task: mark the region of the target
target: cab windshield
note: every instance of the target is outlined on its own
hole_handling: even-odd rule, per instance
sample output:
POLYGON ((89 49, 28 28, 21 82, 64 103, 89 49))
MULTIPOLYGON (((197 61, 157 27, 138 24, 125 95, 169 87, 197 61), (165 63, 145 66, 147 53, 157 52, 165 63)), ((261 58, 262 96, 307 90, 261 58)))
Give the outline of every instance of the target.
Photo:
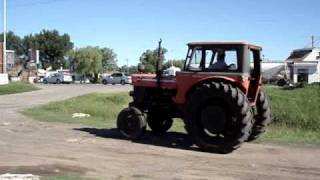
POLYGON ((234 47, 236 48, 212 47, 194 47, 189 49, 185 66, 185 70, 190 71, 196 71, 217 72, 227 72, 238 71, 239 69, 239 48, 234 47))

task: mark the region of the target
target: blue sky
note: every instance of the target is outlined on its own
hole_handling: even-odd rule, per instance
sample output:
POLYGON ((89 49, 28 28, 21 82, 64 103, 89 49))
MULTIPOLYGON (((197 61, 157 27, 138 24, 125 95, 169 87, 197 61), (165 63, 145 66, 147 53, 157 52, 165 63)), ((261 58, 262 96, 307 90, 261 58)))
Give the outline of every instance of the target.
POLYGON ((233 41, 245 40, 263 46, 265 58, 280 60, 285 59, 292 49, 305 47, 310 41, 310 35, 320 36, 320 0, 266 0, 262 1, 244 0, 201 0, 197 1, 181 0, 160 0, 156 1, 148 0, 45 0, 8 0, 8 28, 21 36, 38 32, 42 29, 55 29, 70 34, 76 47, 81 47, 89 45, 113 48, 118 55, 120 65, 125 64, 127 58, 130 64, 136 64, 143 50, 156 48, 159 38, 163 38, 163 45, 168 49, 167 58, 184 59, 186 52, 186 43, 193 41, 222 40, 233 41))

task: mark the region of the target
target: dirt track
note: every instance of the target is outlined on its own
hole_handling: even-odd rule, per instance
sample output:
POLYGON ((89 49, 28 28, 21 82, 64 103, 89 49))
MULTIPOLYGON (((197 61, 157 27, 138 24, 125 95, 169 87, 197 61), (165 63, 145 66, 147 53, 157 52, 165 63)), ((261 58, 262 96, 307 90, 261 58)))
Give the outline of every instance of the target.
POLYGON ((76 85, 65 85, 53 86, 41 86, 43 90, 15 95, 0 96, 0 173, 31 173, 39 175, 71 174, 82 175, 104 179, 228 179, 268 179, 320 179, 320 147, 283 146, 273 145, 245 144, 238 150, 231 154, 223 155, 199 152, 195 149, 190 147, 190 142, 185 134, 171 133, 164 137, 155 137, 148 133, 143 141, 134 143, 121 139, 118 133, 112 129, 98 129, 77 125, 70 125, 54 123, 44 123, 31 120, 18 113, 21 109, 32 106, 92 92, 103 92, 128 91, 131 86, 112 86, 90 85, 86 86, 76 85))

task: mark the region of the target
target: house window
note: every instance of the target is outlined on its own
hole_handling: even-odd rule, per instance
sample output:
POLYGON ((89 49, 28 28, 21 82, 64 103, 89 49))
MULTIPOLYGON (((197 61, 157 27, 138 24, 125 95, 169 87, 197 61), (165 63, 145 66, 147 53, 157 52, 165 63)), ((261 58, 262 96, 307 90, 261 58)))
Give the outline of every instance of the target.
POLYGON ((320 59, 320 51, 319 54, 316 58, 316 59, 320 59))
POLYGON ((308 84, 308 76, 309 74, 308 69, 298 69, 298 73, 297 78, 298 82, 307 82, 308 84))

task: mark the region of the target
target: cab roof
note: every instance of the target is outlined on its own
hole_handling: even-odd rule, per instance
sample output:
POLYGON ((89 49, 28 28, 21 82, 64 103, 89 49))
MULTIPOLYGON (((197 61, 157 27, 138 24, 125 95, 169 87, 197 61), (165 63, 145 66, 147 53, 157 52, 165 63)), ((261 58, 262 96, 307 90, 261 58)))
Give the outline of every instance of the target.
POLYGON ((251 48, 257 49, 261 50, 262 48, 262 47, 246 42, 230 42, 214 41, 208 41, 204 42, 191 42, 186 45, 191 46, 207 46, 224 45, 236 46, 239 45, 246 45, 250 47, 251 48))

